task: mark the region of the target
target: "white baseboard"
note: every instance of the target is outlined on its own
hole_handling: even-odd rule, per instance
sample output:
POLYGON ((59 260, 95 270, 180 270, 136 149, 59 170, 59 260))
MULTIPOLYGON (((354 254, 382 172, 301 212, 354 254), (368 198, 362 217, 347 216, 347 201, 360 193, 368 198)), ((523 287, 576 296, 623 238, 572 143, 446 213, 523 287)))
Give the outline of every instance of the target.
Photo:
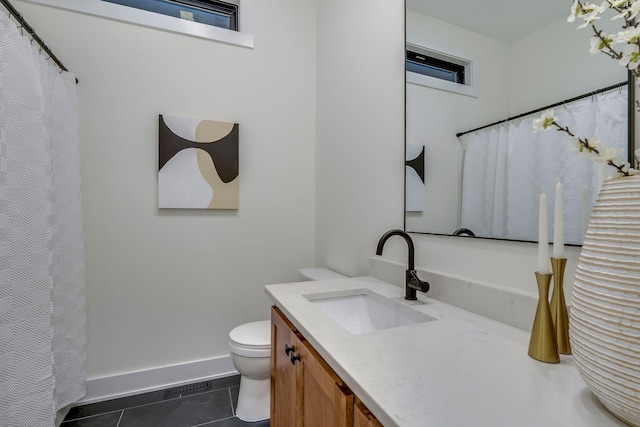
POLYGON ((230 355, 216 358, 196 361, 140 371, 131 372, 104 377, 86 379, 86 393, 84 398, 80 400, 79 404, 87 404, 154 391, 206 380, 226 377, 238 374, 234 367, 230 355))

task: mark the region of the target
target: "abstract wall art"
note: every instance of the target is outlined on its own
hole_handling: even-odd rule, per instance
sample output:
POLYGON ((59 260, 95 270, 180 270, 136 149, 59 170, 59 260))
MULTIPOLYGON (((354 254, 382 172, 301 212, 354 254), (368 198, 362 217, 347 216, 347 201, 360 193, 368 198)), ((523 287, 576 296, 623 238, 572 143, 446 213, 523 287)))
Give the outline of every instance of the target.
POLYGON ((239 156, 239 125, 234 123, 161 115, 159 115, 159 162, 158 183, 159 195, 158 200, 159 208, 215 209, 239 209, 239 178, 238 174, 239 156))
POLYGON ((424 211, 425 203, 425 145, 406 144, 406 153, 405 170, 406 174, 405 189, 405 197, 406 203, 405 210, 408 212, 419 212, 424 211))

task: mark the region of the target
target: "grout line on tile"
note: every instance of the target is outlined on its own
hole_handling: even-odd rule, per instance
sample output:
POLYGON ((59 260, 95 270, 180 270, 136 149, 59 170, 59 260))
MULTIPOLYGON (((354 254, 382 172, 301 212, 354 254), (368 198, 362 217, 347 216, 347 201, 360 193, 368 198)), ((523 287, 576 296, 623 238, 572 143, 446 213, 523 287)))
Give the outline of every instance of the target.
MULTIPOLYGON (((222 389, 210 390, 204 391, 204 392, 189 394, 179 397, 172 398, 164 400, 159 400, 143 404, 132 406, 128 406, 124 408, 106 412, 104 414, 133 409, 154 405, 161 404, 165 402, 189 398, 195 396, 201 395, 214 392, 223 390, 225 388, 220 388, 222 389)), ((95 415, 104 415, 102 413, 95 415)), ((87 418, 89 417, 84 417, 87 418)))
POLYGON ((236 414, 233 403, 233 397, 231 393, 231 387, 229 387, 228 389, 229 399, 230 397, 230 402, 232 413, 235 417, 236 414))
POLYGON ((119 427, 121 421, 124 413, 124 410, 121 410, 120 416, 117 423, 115 427, 119 427))
POLYGON ((216 420, 205 422, 207 423, 197 424, 189 427, 200 427, 210 425, 214 423, 218 423, 218 422, 231 419, 236 418, 235 415, 234 416, 223 418, 216 420))
POLYGON ((73 422, 80 420, 83 420, 96 417, 114 413, 124 411, 121 409, 117 409, 109 411, 106 412, 89 415, 81 417, 77 417, 69 419, 65 419, 61 424, 61 426, 66 423, 73 422))

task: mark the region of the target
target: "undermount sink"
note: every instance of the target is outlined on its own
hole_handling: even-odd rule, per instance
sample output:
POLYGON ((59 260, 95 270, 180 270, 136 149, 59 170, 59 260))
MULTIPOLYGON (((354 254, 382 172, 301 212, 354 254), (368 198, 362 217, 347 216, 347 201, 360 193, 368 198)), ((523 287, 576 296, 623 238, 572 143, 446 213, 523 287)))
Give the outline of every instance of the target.
POLYGON ((304 295, 315 307, 352 334, 362 334, 430 321, 436 319, 401 303, 365 289, 347 291, 316 293, 304 295))

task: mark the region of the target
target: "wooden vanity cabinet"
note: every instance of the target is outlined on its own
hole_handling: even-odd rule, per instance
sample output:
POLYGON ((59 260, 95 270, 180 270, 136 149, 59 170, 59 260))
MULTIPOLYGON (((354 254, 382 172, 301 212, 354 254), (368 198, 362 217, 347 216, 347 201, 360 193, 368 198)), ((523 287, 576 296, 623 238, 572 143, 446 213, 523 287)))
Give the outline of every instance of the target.
POLYGON ((354 406, 354 427, 384 427, 369 410, 365 406, 357 397, 354 406))
POLYGON ((275 427, 350 427, 354 425, 354 395, 342 381, 278 309, 273 306, 272 313, 272 355, 271 378, 271 415, 270 426, 275 427))
POLYGON ((297 427, 301 425, 301 421, 297 419, 297 413, 302 405, 302 395, 297 392, 299 371, 290 359, 290 354, 285 354, 285 348, 294 348, 290 351, 296 351, 300 348, 299 339, 295 333, 293 327, 280 312, 274 306, 271 316, 271 383, 270 426, 282 426, 297 427))

